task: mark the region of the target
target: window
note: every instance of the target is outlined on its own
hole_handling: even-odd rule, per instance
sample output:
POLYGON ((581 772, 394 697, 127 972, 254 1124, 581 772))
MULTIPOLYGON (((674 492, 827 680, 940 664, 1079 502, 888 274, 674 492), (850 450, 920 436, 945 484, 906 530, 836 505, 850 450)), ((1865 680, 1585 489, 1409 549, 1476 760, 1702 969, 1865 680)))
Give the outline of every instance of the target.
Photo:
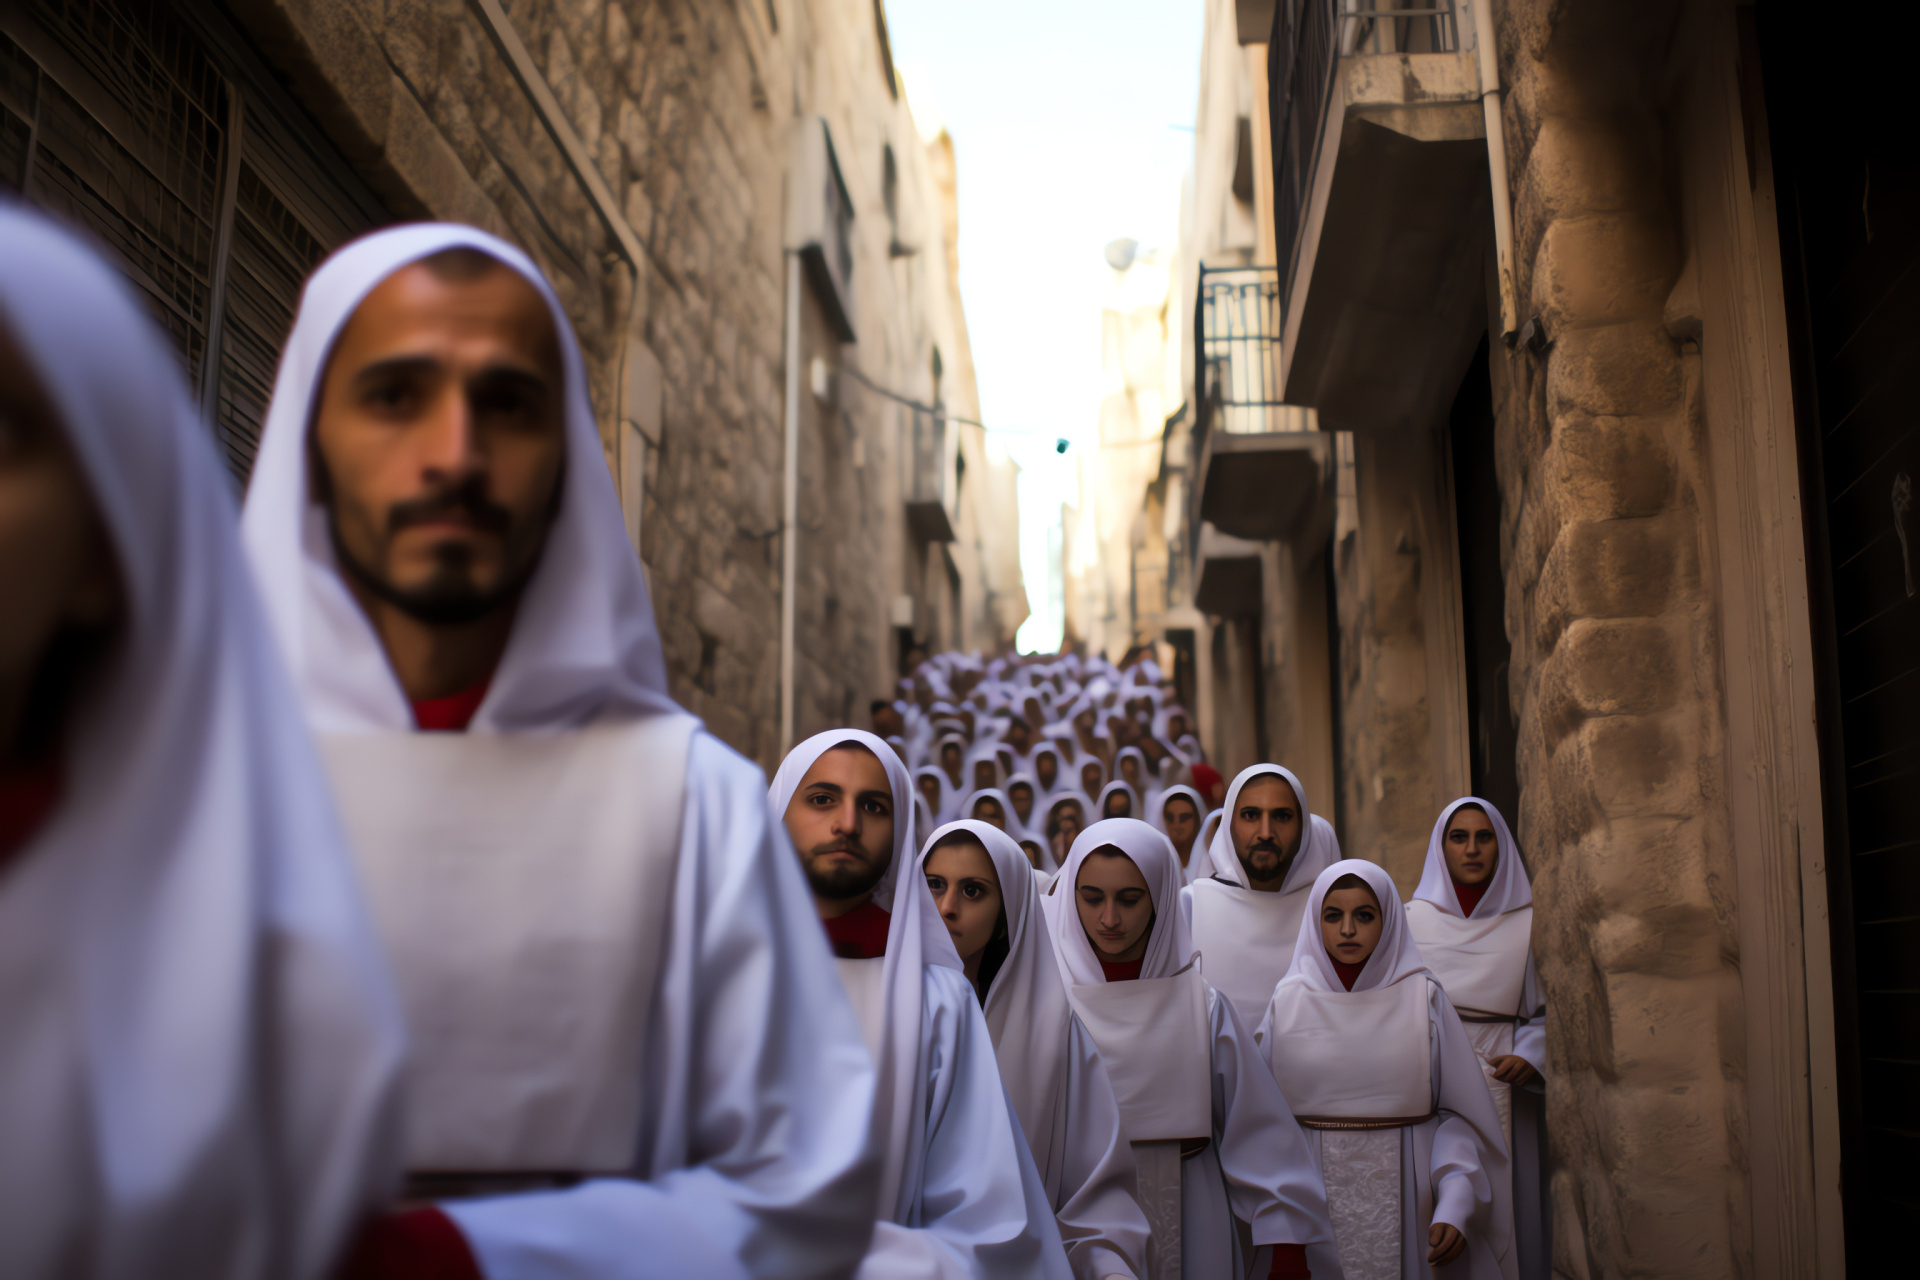
POLYGON ((0 9, 0 184, 84 230, 112 252, 174 341, 232 474, 242 485, 251 469, 280 352, 305 278, 333 247, 391 217, 283 92, 241 38, 202 5, 118 0, 32 0, 0 9))

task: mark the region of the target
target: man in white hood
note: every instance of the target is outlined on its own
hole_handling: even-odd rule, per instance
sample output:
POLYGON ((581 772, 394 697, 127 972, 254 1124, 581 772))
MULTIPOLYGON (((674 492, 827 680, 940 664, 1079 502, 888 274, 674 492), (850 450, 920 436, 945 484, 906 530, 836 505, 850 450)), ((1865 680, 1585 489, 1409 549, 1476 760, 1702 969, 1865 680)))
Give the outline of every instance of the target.
POLYGON ((395 1138, 403 1041, 399 1005, 352 876, 343 833, 235 538, 228 484, 187 392, 177 355, 119 272, 37 212, 0 205, 0 1010, 0 1275, 12 1280, 257 1279, 328 1280, 355 1232, 391 1192, 399 1168, 395 1138))
POLYGON ((880 1219, 859 1275, 865 1280, 1072 1279, 1051 1202, 1002 1083, 993 1040, 937 905, 916 865, 911 783, 899 759, 871 734, 848 729, 818 734, 795 747, 777 771, 768 797, 792 838, 878 1070, 873 1126, 883 1161, 882 1184, 869 1212, 880 1219))
POLYGON ((538 269, 512 246, 467 227, 413 224, 365 237, 334 255, 309 282, 283 357, 242 522, 244 542, 328 765, 410 1023, 408 1196, 436 1206, 397 1215, 365 1273, 515 1278, 845 1274, 865 1251, 877 1170, 867 1136, 874 1073, 811 916, 805 887, 764 809, 759 771, 704 732, 672 702, 650 604, 605 467, 573 331, 538 269))
POLYGON ((1213 875, 1194 879, 1182 892, 1182 907, 1204 959, 1208 981, 1229 998, 1246 1026, 1258 1026, 1273 990, 1290 966, 1307 894, 1320 871, 1342 857, 1332 826, 1308 809, 1303 786, 1291 771, 1274 764, 1257 764, 1236 775, 1222 809, 1224 817, 1206 850, 1213 875))

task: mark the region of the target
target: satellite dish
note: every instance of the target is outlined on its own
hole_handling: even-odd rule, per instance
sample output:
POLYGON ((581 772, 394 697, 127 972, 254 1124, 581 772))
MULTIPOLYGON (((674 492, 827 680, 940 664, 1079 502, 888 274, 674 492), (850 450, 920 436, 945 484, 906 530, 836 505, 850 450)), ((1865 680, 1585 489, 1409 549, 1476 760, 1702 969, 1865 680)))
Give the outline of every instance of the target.
POLYGON ((1111 242, 1105 247, 1104 254, 1107 263, 1116 271, 1126 271, 1132 264, 1137 256, 1139 245, 1137 240, 1130 238, 1121 238, 1111 242))

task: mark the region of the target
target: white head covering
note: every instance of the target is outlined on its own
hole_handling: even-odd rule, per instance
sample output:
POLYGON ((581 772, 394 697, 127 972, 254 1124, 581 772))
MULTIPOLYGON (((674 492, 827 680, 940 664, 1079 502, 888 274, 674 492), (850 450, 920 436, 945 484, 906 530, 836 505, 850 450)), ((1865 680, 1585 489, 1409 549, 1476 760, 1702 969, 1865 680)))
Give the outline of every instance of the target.
POLYGON ((943 821, 955 806, 960 793, 954 788, 943 770, 933 764, 927 764, 913 770, 912 779, 917 795, 919 780, 924 777, 933 777, 939 785, 939 802, 933 818, 943 821))
POLYGON ((1097 820, 1105 814, 1108 797, 1117 792, 1128 796, 1130 803, 1129 817, 1145 821, 1147 816, 1139 793, 1129 784, 1119 779, 1107 783, 1101 790, 1095 802, 1090 816, 1097 820))
POLYGON ((1009 950, 983 1001, 983 1011, 1000 1066, 1002 1082, 1019 1118, 1039 1169, 1049 1189, 1060 1185, 1066 1122, 1067 1037, 1072 1011, 1040 906, 1040 894, 1027 857, 1010 837, 984 822, 965 820, 944 825, 930 835, 918 859, 921 871, 934 844, 950 833, 966 831, 979 841, 992 861, 1000 884, 1009 950))
POLYGON ((1007 778, 1004 789, 1009 796, 1009 813, 1012 821, 1019 824, 1024 830, 1027 826, 1027 822, 1020 819, 1011 807, 1011 790, 1016 784, 1025 783, 1033 795, 1032 817, 1043 817, 1045 804, 1043 793, 1036 778, 1027 770, 1017 770, 1007 778))
POLYGON ((1212 864, 1208 846, 1206 823, 1210 815, 1205 801, 1194 788, 1183 784, 1178 784, 1164 789, 1149 801, 1150 823, 1163 834, 1167 834, 1164 812, 1166 804, 1174 798, 1185 799, 1191 803, 1200 822, 1184 873, 1187 884, 1212 874, 1212 864))
POLYGON ((1270 774, 1282 778, 1292 789, 1301 814, 1303 829, 1302 843, 1280 887, 1280 893, 1292 893, 1308 883, 1324 868, 1340 859, 1339 845, 1330 825, 1309 811, 1305 788, 1291 771, 1281 766, 1262 763, 1242 770, 1232 782, 1220 812, 1223 816, 1207 849, 1214 874, 1242 888, 1252 888, 1233 846, 1230 820, 1243 787, 1259 776, 1270 774))
POLYGON ((1498 861, 1490 884, 1474 909, 1474 919, 1488 919, 1532 904, 1530 881, 1519 850, 1502 815, 1490 802, 1468 795, 1445 807, 1434 827, 1420 881, 1413 896, 1458 919, 1462 914, 1444 855, 1444 843, 1451 817, 1462 807, 1478 807, 1485 812, 1496 836, 1498 861))
POLYGON ((1037 799, 1043 803, 1051 798, 1077 786, 1068 772, 1068 768, 1058 747, 1050 741, 1043 741, 1035 745, 1030 755, 1029 767, 1033 775, 1037 799), (1056 765, 1056 778, 1051 788, 1043 787, 1038 778, 1038 760, 1043 753, 1052 756, 1056 765))
POLYGON ((915 847, 911 783, 904 767, 884 742, 870 733, 853 728, 820 733, 798 744, 779 765, 768 793, 775 817, 781 819, 808 771, 825 751, 846 744, 860 745, 873 754, 885 768, 895 802, 892 858, 871 899, 890 912, 882 995, 886 1016, 885 1035, 876 1061, 875 1138, 882 1145, 881 1212, 890 1221, 906 1223, 920 1199, 921 1160, 925 1149, 928 1067, 921 1059, 925 981, 922 970, 931 964, 963 969, 934 900, 906 862, 915 847))
POLYGON ((1074 902, 1079 868, 1091 851, 1106 846, 1117 847, 1139 867, 1156 912, 1139 975, 1143 980, 1173 976, 1190 961, 1195 952, 1178 899, 1184 880, 1176 855, 1166 837, 1141 820, 1129 818, 1101 820, 1087 827, 1074 842, 1060 874, 1060 887, 1053 896, 1061 901, 1051 916, 1055 948, 1069 984, 1088 985, 1106 981, 1103 969, 1082 924, 1074 902))
POLYGON ((1428 970, 1408 927, 1404 910, 1390 876, 1378 864, 1358 859, 1340 860, 1320 871, 1309 894, 1292 962, 1281 984, 1302 983, 1314 990, 1343 992, 1348 990, 1336 972, 1321 937, 1319 922, 1323 902, 1332 885, 1344 875, 1355 875, 1365 881, 1379 901, 1383 924, 1381 937, 1351 989, 1356 992, 1382 988, 1428 970))
POLYGON ((125 606, 120 638, 99 669, 99 683, 65 728, 65 798, 0 877, 0 1135, 0 1275, 313 1277, 329 1274, 351 1231, 393 1189, 399 1158, 395 1095, 403 1051, 400 1009, 349 870, 344 836, 235 539, 230 491, 182 382, 178 360, 116 274, 64 230, 19 206, 0 208, 0 313, 61 417, 118 562, 125 606))
POLYGON ((1161 789, 1160 778, 1149 768, 1149 763, 1143 750, 1136 746, 1128 746, 1120 749, 1115 758, 1115 780, 1124 780, 1124 774, 1121 768, 1122 762, 1130 757, 1137 760, 1141 779, 1140 787, 1135 790, 1152 794, 1161 789))
POLYGON ((412 712, 377 637, 343 581, 334 554, 326 510, 310 496, 307 438, 327 362, 339 334, 367 294, 399 269, 443 250, 465 246, 495 258, 533 284, 551 309, 564 370, 566 461, 561 502, 538 567, 522 596, 510 641, 470 727, 476 733, 576 728, 604 713, 635 715, 677 711, 668 692, 664 659, 639 562, 631 549, 594 420, 582 362, 570 323, 542 274, 519 250, 475 228, 446 224, 411 224, 367 235, 336 252, 309 280, 284 350, 241 522, 242 537, 312 725, 322 732, 404 731, 413 728, 412 712))
MULTIPOLYGON (((974 819, 974 810, 977 803, 983 799, 991 799, 999 804, 1003 812, 1003 820, 1007 823, 1007 833, 1017 833, 1021 830, 1018 818, 1014 812, 1009 798, 999 788, 988 788, 974 791, 966 800, 962 817, 969 820, 974 819)), ((1019 834, 1014 834, 1013 838, 1017 840, 1019 834)))

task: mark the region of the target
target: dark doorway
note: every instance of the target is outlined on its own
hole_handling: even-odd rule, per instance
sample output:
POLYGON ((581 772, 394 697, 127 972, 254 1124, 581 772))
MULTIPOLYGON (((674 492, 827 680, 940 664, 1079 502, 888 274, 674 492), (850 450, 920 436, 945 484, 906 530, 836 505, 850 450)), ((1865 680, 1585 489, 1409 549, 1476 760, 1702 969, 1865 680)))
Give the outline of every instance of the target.
POLYGON ((1791 339, 1818 693, 1839 1066, 1843 1188, 1849 1269, 1858 1275, 1911 1264, 1910 1225, 1920 1213, 1920 812, 1912 802, 1920 764, 1920 520, 1914 508, 1920 449, 1909 382, 1920 361, 1920 160, 1903 100, 1907 79, 1898 42, 1853 40, 1831 23, 1807 23, 1804 7, 1768 2, 1742 28, 1750 155, 1770 142, 1791 339))
POLYGON ((1504 625, 1504 579, 1500 558, 1500 495, 1494 458, 1494 419, 1488 370, 1489 344, 1484 336, 1458 390, 1449 418, 1466 673, 1472 792, 1498 807, 1509 823, 1517 827, 1519 794, 1516 764, 1517 732, 1510 702, 1509 679, 1510 648, 1504 625))

